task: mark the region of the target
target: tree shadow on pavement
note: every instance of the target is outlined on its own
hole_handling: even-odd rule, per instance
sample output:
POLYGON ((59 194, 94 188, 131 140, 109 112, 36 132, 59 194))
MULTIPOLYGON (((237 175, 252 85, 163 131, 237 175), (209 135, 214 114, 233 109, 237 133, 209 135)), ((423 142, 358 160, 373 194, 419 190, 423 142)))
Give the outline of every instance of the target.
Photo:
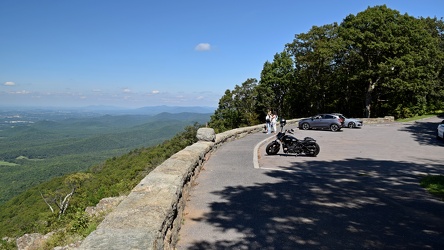
POLYGON ((430 165, 419 165, 406 162, 381 161, 362 158, 356 158, 339 161, 327 162, 315 161, 300 163, 293 162, 293 171, 263 171, 273 181, 247 186, 230 186, 214 194, 220 196, 220 201, 211 203, 211 211, 196 220, 206 222, 216 227, 220 234, 233 230, 245 236, 241 239, 195 242, 187 249, 444 249, 444 203, 428 194, 418 185, 422 174, 444 174, 444 168, 442 164, 430 165))
POLYGON ((400 130, 401 131, 408 132, 412 134, 412 136, 419 144, 424 145, 440 146, 444 146, 444 145, 443 141, 439 140, 437 137, 437 128, 440 123, 441 122, 416 122, 400 130))

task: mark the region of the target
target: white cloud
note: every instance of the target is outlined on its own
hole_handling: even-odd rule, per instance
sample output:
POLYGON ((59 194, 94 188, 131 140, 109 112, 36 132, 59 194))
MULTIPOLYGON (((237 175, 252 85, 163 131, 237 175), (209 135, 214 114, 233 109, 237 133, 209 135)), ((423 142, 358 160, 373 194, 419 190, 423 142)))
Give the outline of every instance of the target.
POLYGON ((211 50, 211 45, 208 43, 202 43, 198 44, 195 48, 195 50, 200 51, 207 51, 211 50))
POLYGON ((126 88, 122 90, 124 91, 122 92, 127 93, 131 93, 131 90, 128 88, 126 88))
POLYGON ((21 91, 11 92, 11 94, 23 94, 24 95, 32 93, 31 92, 24 90, 21 91))
POLYGON ((16 85, 15 82, 7 81, 9 82, 5 82, 4 85, 5 86, 15 86, 16 85))
POLYGON ((150 93, 155 94, 159 94, 161 92, 157 90, 154 90, 150 93))

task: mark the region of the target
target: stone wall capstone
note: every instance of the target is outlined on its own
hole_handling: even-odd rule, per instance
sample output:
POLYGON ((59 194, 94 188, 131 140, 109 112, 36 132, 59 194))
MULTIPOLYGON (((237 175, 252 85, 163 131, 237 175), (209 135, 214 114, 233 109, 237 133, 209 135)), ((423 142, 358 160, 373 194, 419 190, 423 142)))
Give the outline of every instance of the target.
POLYGON ((216 138, 216 136, 215 132, 213 128, 199 128, 196 136, 198 140, 203 141, 207 141, 214 142, 216 138))

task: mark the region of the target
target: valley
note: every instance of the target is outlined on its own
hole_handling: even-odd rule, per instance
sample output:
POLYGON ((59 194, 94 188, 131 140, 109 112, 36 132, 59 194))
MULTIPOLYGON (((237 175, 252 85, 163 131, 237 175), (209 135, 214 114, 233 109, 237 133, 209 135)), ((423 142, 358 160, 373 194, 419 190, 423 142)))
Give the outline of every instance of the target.
MULTIPOLYGON (((0 109, 0 205, 29 188, 52 178, 75 172, 83 171, 110 158, 122 155, 136 149, 156 145, 171 138, 188 126, 196 123, 203 124, 209 121, 211 113, 193 113, 189 112, 175 113, 148 113, 118 110, 66 110, 44 109, 0 109)), ((159 112, 163 110, 155 108, 159 112)))

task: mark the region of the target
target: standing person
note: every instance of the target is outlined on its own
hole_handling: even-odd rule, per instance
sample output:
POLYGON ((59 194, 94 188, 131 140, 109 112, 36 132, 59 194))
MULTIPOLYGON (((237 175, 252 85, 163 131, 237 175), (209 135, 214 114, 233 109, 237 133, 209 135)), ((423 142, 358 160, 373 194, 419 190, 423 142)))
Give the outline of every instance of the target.
POLYGON ((267 134, 270 134, 271 130, 271 126, 272 116, 271 110, 270 112, 269 110, 266 116, 266 124, 267 134))
POLYGON ((275 133, 277 132, 276 126, 278 117, 277 114, 273 114, 272 117, 271 122, 271 126, 274 134, 275 133))

